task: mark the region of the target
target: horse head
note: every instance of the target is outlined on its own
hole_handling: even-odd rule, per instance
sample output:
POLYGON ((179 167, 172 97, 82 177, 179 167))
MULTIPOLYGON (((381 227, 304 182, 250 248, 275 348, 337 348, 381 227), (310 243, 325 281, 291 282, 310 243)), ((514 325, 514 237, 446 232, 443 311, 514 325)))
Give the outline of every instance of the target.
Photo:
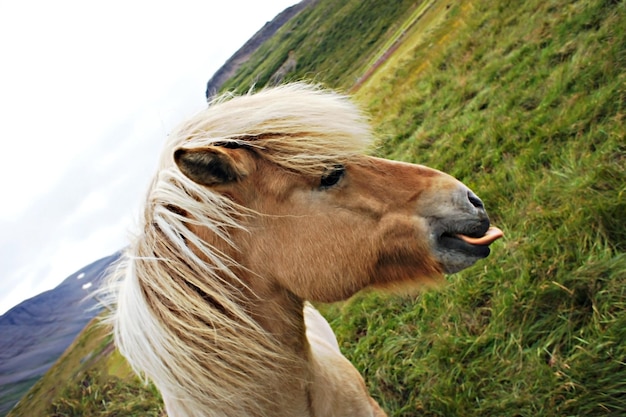
MULTIPOLYGON (((450 175, 424 166, 376 158, 355 152, 333 154, 333 144, 324 142, 327 149, 320 155, 310 151, 309 146, 320 140, 319 136, 334 135, 318 125, 343 115, 331 105, 318 120, 305 113, 294 127, 286 130, 284 120, 269 121, 262 132, 234 131, 223 137, 227 126, 212 126, 220 138, 197 146, 194 140, 184 141, 174 151, 175 164, 186 177, 210 191, 224 196, 255 214, 245 218, 244 232, 235 233, 238 250, 237 261, 256 274, 304 299, 329 302, 346 299, 364 287, 393 287, 437 282, 444 273, 458 272, 490 254, 489 245, 503 234, 499 229, 491 227, 483 203, 470 189, 450 175), (282 159, 305 160, 304 166, 288 165, 276 157, 281 154, 282 159)), ((292 100, 328 99, 308 90, 292 100)), ((366 127, 355 133, 368 136, 366 127)), ((287 107, 292 106, 288 98, 283 97, 287 107)), ((203 136, 211 136, 211 131, 204 131, 203 136)), ((347 139, 338 134, 338 141, 347 139)), ((247 96, 243 100, 259 97, 247 96)), ((342 131, 343 136, 353 135, 342 131)), ((346 119, 357 118, 351 114, 346 119)))
POLYGON ((160 389, 170 416, 331 416, 385 416, 369 394, 357 370, 343 357, 326 321, 306 300, 327 302, 345 299, 367 287, 384 288, 409 287, 438 282, 444 274, 463 270, 489 254, 489 245, 503 234, 491 226, 482 201, 467 187, 449 175, 424 166, 375 158, 366 154, 373 140, 366 119, 346 97, 299 83, 218 101, 186 122, 170 135, 160 166, 148 194, 141 230, 128 248, 123 263, 114 321, 117 347, 136 370, 146 373, 160 389))

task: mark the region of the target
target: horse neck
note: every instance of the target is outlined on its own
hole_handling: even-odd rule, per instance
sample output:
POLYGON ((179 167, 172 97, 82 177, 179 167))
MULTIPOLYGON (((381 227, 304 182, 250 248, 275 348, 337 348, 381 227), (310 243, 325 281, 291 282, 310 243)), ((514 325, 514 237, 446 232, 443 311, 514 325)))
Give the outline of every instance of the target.
POLYGON ((250 297, 251 301, 248 310, 253 319, 263 327, 267 332, 271 333, 290 356, 296 359, 286 372, 281 382, 283 386, 275 386, 270 389, 276 393, 280 393, 287 403, 280 405, 273 415, 279 416, 311 416, 311 386, 314 382, 314 375, 315 369, 312 363, 310 347, 307 339, 304 315, 304 301, 288 291, 274 286, 257 285, 253 283, 263 282, 256 276, 247 281, 255 295, 250 297))
POLYGON ((284 348, 305 361, 308 357, 308 348, 303 310, 304 301, 286 290, 279 288, 257 288, 252 284, 252 290, 256 296, 249 297, 251 301, 248 310, 250 314, 263 328, 274 336, 284 348))
MULTIPOLYGON (((233 271, 237 278, 237 282, 232 282, 232 277, 227 274, 222 275, 221 279, 226 282, 230 282, 234 288, 238 288, 244 296, 238 298, 248 315, 276 340, 281 349, 281 353, 290 358, 286 363, 287 369, 282 369, 282 375, 279 382, 274 381, 271 387, 268 387, 268 393, 275 392, 273 399, 278 407, 269 414, 277 416, 310 416, 310 397, 309 388, 313 380, 310 347, 307 339, 304 315, 304 300, 289 291, 278 285, 271 279, 257 275, 243 267, 234 267, 233 271)), ((237 250, 223 246, 220 249, 240 265, 244 264, 241 253, 237 250)), ((216 248, 221 242, 217 239, 208 242, 216 248)), ((203 239, 207 240, 211 237, 204 235, 203 239)))
MULTIPOLYGON (((240 300, 245 303, 244 307, 247 312, 264 330, 273 335, 285 350, 303 360, 308 360, 308 348, 303 310, 305 301, 279 285, 270 278, 260 276, 244 267, 234 267, 233 271, 237 279, 235 283, 229 274, 222 275, 221 279, 231 283, 233 288, 238 288, 244 295, 240 300)), ((240 251, 227 245, 218 237, 213 234, 198 230, 199 236, 213 247, 217 248, 231 258, 239 265, 247 265, 246 260, 240 251)), ((245 232, 233 231, 231 237, 237 242, 247 237, 245 232)))

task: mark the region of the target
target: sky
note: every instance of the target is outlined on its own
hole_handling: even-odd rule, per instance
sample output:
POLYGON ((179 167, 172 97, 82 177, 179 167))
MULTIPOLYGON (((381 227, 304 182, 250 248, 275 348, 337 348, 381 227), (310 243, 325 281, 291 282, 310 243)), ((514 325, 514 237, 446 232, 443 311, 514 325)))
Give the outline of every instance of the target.
POLYGON ((270 19, 299 0, 169 0, 110 0, 106 2, 78 0, 0 0, 0 235, 0 315, 26 299, 53 288, 79 269, 126 246, 167 134, 186 117, 206 107, 204 94, 207 82, 229 57, 270 19))

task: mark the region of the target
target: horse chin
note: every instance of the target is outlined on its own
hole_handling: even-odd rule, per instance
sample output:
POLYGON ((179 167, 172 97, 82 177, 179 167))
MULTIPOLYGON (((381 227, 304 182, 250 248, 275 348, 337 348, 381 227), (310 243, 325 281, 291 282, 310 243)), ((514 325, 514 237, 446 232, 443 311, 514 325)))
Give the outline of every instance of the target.
POLYGON ((490 249, 488 246, 472 245, 465 242, 458 238, 449 236, 442 236, 439 240, 435 254, 442 266, 445 273, 450 274, 458 272, 471 266, 479 260, 487 257, 490 253, 490 249))
POLYGON ((435 224, 432 230, 431 239, 433 243, 435 257, 438 259, 443 268, 444 272, 450 274, 458 272, 471 266, 479 260, 488 257, 490 253, 489 245, 503 236, 503 232, 499 228, 491 226, 486 216, 481 219, 472 221, 458 222, 440 222, 435 224))

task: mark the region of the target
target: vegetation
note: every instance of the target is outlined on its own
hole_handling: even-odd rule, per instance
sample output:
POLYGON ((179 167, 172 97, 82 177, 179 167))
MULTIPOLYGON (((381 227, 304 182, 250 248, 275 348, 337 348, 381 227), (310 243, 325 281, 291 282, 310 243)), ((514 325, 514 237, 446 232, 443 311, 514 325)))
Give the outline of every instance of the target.
POLYGON ((362 73, 370 58, 385 45, 390 36, 403 23, 406 14, 420 3, 413 0, 380 1, 374 0, 319 0, 316 6, 307 8, 281 28, 275 36, 260 47, 233 77, 224 84, 223 89, 244 92, 255 86, 262 86, 270 82, 273 76, 288 59, 290 51, 295 55, 296 67, 282 81, 305 79, 323 82, 333 86, 350 87, 362 73))
MULTIPOLYGON (((506 240, 494 245, 492 257, 464 273, 450 277, 450 286, 413 297, 396 297, 370 293, 361 295, 344 304, 325 308, 348 356, 364 373, 373 393, 391 415, 504 416, 624 415, 626 411, 626 225, 626 149, 624 119, 626 96, 626 12, 624 2, 614 1, 534 1, 432 2, 385 64, 356 91, 356 99, 369 109, 381 140, 375 152, 384 157, 422 163, 449 172, 469 185, 484 199, 495 223, 505 230, 506 240)), ((325 77, 330 71, 315 72, 317 81, 348 90, 361 61, 352 59, 357 65, 338 71, 350 77, 325 77)), ((337 41, 327 56, 317 49, 316 60, 335 63, 333 56, 347 54, 351 44, 337 41)), ((298 78, 307 74, 295 71, 291 76, 298 78)), ((416 11, 406 8, 404 19, 416 11)))
POLYGON ((159 394, 154 387, 146 388, 138 384, 129 384, 114 376, 103 380, 99 375, 92 372, 88 372, 79 379, 78 383, 68 386, 61 395, 53 403, 48 412, 51 417, 116 416, 161 416, 160 407, 154 407, 159 394))
POLYGON ((110 329, 99 323, 97 318, 91 322, 57 362, 28 392, 7 416, 14 417, 48 416, 53 417, 139 417, 161 416, 162 412, 161 398, 154 386, 144 383, 135 376, 126 362, 114 348, 110 329))
MULTIPOLYGON (((258 51, 224 88, 244 90, 267 83, 293 50, 298 64, 284 79, 311 79, 345 91, 353 89, 357 101, 370 111, 380 142, 374 152, 380 156, 425 164, 449 172, 473 188, 484 200, 495 224, 505 230, 506 238, 493 245, 492 256, 466 271, 449 277, 449 285, 417 295, 394 296, 365 292, 344 303, 321 307, 338 335, 343 351, 364 374, 373 394, 391 416, 626 416, 626 178, 626 3, 618 0, 433 1, 321 1, 299 15, 258 51), (354 85, 387 47, 393 52, 371 77, 354 85)), ((157 413, 160 406, 155 392, 125 375, 119 362, 114 384, 107 379, 111 369, 67 379, 88 382, 87 386, 116 392, 113 402, 128 403, 142 397, 133 390, 141 388, 157 413)), ((68 390, 55 406, 100 400, 85 395, 84 383, 68 390)), ((151 415, 137 407, 136 411, 86 415, 151 415)))
POLYGON ((626 225, 626 150, 624 118, 626 99, 626 12, 624 2, 594 1, 466 2, 447 11, 447 19, 462 25, 441 24, 417 42, 374 83, 366 83, 356 96, 369 105, 381 138, 379 155, 425 164, 449 172, 474 188, 484 199, 495 223, 505 230, 506 240, 494 245, 492 257, 470 270, 450 278, 451 286, 409 300, 367 294, 334 310, 334 323, 347 354, 365 373, 377 396, 393 416, 431 415, 436 416, 559 416, 624 415, 626 411, 626 225), (456 32, 452 38, 445 38, 453 28, 456 32), (441 45, 437 50, 424 46, 441 45))

